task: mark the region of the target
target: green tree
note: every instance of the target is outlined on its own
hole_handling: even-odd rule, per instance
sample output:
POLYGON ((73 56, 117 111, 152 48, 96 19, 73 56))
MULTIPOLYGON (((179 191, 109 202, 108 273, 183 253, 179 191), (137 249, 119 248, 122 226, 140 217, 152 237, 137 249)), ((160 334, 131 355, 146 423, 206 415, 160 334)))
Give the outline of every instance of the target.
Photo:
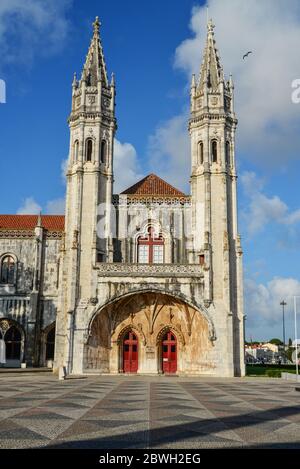
POLYGON ((283 343, 280 339, 276 338, 274 338, 272 339, 268 342, 276 345, 279 346, 279 345, 283 345, 283 343))

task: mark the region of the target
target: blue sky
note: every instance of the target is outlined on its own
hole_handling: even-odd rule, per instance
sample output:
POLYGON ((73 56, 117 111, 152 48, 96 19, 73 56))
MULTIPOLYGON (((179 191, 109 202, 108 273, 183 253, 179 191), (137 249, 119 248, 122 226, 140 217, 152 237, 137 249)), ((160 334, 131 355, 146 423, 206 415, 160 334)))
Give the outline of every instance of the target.
MULTIPOLYGON (((177 186, 187 191, 190 160, 187 129, 190 78, 193 71, 198 75, 204 43, 206 10, 203 1, 177 0, 154 0, 150 2, 134 0, 93 1, 73 0, 0 0, 0 44, 1 48, 0 77, 7 83, 7 104, 0 104, 1 137, 0 144, 0 168, 2 179, 0 213, 15 213, 42 208, 43 212, 54 213, 62 209, 65 189, 62 167, 67 157, 69 137, 67 118, 70 111, 71 84, 74 71, 80 74, 91 36, 91 24, 97 14, 102 21, 101 34, 108 71, 116 74, 118 127, 115 159, 117 190, 121 190, 149 172, 155 172, 177 186), (121 171, 126 160, 127 172, 121 171)), ((300 61, 295 46, 300 40, 300 6, 298 0, 290 0, 288 12, 284 0, 209 0, 209 11, 216 25, 215 34, 226 76, 232 71, 235 84, 235 98, 239 124, 236 149, 239 174, 239 207, 240 229, 243 239, 245 274, 245 297, 247 320, 246 338, 268 339, 274 336, 282 336, 280 301, 284 296, 289 304, 287 312, 287 336, 293 336, 290 295, 300 294, 299 264, 300 258, 300 195, 299 186, 300 164, 300 106, 291 102, 291 81, 300 77, 300 61), (254 50, 246 63, 241 58, 246 50, 254 50)))

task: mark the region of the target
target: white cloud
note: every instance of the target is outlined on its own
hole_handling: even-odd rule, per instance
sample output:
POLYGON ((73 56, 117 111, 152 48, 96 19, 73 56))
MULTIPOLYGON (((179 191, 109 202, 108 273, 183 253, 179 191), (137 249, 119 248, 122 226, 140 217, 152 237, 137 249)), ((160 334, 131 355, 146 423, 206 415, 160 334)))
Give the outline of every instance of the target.
MULTIPOLYGON (((32 197, 28 197, 23 200, 21 207, 17 210, 17 214, 21 215, 30 214, 38 214, 44 211, 41 205, 32 197)), ((48 201, 46 204, 46 214, 65 214, 65 198, 58 198, 48 201)))
MULTIPOLYGON (((288 160, 299 158, 300 144, 299 132, 300 118, 300 105, 293 104, 291 98, 291 82, 300 76, 300 61, 297 55, 297 45, 300 41, 300 4, 298 0, 289 0, 287 9, 285 0, 250 0, 208 0, 209 13, 216 25, 215 35, 225 73, 232 73, 235 84, 235 100, 237 115, 239 119, 238 136, 238 151, 251 152, 251 160, 257 163, 275 166, 279 164, 284 166, 288 160), (242 59, 243 54, 250 50, 254 51, 246 60, 242 59)), ((175 66, 184 70, 190 82, 192 73, 199 74, 201 58, 205 42, 206 32, 206 7, 193 7, 190 25, 192 37, 185 40, 177 47, 175 55, 175 66)))
POLYGON ((188 191, 188 182, 190 174, 190 141, 187 128, 188 122, 188 118, 187 113, 183 113, 164 122, 155 130, 154 134, 150 136, 148 144, 148 160, 152 171, 184 191, 188 191))
MULTIPOLYGON (((286 313, 287 331, 292 332, 293 310, 293 295, 300 295, 300 281, 294 278, 289 278, 275 277, 265 284, 261 283, 256 283, 253 279, 245 278, 245 312, 247 316, 247 323, 250 328, 254 330, 263 337, 267 330, 270 334, 270 327, 279 330, 281 335, 282 315, 282 309, 279 303, 284 299, 287 303, 286 313)), ((271 337, 265 337, 266 339, 271 337)))
POLYGON ((243 219, 246 223, 248 233, 251 237, 264 229, 266 225, 273 222, 284 225, 292 225, 300 222, 300 209, 293 212, 289 212, 289 206, 276 195, 269 197, 263 193, 264 186, 264 182, 256 176, 255 172, 244 172, 241 176, 241 181, 245 194, 248 199, 248 207, 242 211, 242 215, 243 219))
POLYGON ((27 199, 26 197, 21 206, 17 211, 17 214, 21 214, 19 215, 26 214, 37 214, 41 212, 42 208, 34 199, 33 197, 28 197, 27 199))
POLYGON ((48 55, 57 52, 63 45, 69 30, 69 25, 66 14, 72 4, 72 0, 1 0, 0 5, 0 42, 2 67, 4 63, 20 63, 22 66, 31 64, 35 55, 48 55))
POLYGON ((144 177, 140 169, 136 151, 134 147, 129 143, 122 143, 115 138, 114 145, 114 173, 115 177, 114 192, 118 194, 144 177))
POLYGON ((68 164, 68 158, 64 159, 63 159, 61 163, 61 179, 64 185, 66 184, 66 175, 68 164))
POLYGON ((65 198, 56 198, 58 199, 51 200, 47 202, 46 209, 46 213, 49 214, 64 214, 65 212, 65 198))

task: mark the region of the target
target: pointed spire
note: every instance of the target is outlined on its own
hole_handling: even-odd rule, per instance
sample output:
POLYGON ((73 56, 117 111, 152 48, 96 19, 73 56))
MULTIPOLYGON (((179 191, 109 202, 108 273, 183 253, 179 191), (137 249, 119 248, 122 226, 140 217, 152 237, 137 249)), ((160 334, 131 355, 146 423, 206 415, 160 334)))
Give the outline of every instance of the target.
POLYGON ((40 211, 38 215, 37 224, 36 226, 38 227, 42 227, 42 217, 41 219, 42 215, 42 212, 40 211))
POLYGON ((206 85, 210 88, 216 89, 220 81, 224 80, 223 70, 221 66, 217 48, 216 47, 216 42, 214 38, 214 29, 215 27, 211 19, 207 22, 207 36, 203 59, 200 71, 200 75, 199 86, 201 90, 206 85))
POLYGON ((77 86, 77 76, 75 71, 74 73, 72 85, 73 88, 76 88, 77 86))
POLYGON ((111 78, 111 86, 114 87, 115 87, 115 75, 112 71, 111 78))
POLYGON ((196 83, 195 74, 193 74, 192 77, 191 89, 197 88, 196 87, 196 83))
POLYGON ((101 43, 100 32, 100 28, 101 24, 97 15, 93 24, 93 35, 84 66, 83 68, 81 80, 85 80, 88 86, 97 86, 97 81, 103 81, 105 86, 108 87, 108 83, 106 67, 103 51, 101 43))

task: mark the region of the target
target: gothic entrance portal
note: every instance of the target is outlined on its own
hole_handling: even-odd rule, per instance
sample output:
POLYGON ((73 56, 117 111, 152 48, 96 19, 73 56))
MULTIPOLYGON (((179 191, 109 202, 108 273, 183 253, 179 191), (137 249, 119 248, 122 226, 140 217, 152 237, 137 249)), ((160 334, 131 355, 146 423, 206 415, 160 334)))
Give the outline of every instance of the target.
POLYGON ((138 369, 138 342, 137 337, 132 331, 128 331, 124 337, 123 344, 123 373, 136 373, 138 369))
POLYGON ((162 340, 162 371, 165 373, 176 373, 177 369, 177 341, 175 335, 169 330, 164 336, 162 340))

